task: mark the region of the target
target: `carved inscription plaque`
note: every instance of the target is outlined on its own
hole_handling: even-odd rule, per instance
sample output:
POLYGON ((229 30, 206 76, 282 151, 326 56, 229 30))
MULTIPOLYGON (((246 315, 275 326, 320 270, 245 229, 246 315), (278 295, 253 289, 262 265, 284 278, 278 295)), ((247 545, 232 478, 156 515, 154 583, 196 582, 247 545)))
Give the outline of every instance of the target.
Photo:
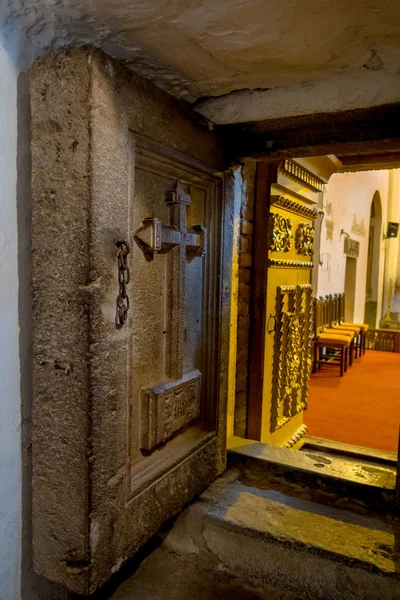
POLYGON ((166 441, 181 429, 193 423, 200 416, 201 382, 201 373, 197 369, 183 376, 181 380, 169 383, 141 391, 141 447, 145 450, 151 450, 161 443, 166 441))

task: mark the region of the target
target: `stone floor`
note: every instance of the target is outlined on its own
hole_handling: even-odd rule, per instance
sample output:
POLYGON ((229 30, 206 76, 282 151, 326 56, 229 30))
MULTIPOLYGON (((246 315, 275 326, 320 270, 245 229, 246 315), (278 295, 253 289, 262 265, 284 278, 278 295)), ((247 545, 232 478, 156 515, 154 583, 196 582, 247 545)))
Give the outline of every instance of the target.
POLYGON ((296 600, 294 595, 285 595, 273 590, 267 592, 251 588, 232 577, 229 573, 210 570, 204 568, 199 561, 186 555, 180 556, 164 547, 160 547, 143 563, 135 575, 125 582, 112 597, 112 600, 248 600, 296 600))
POLYGON ((178 517, 160 545, 139 564, 133 574, 110 596, 111 600, 380 600, 398 600, 400 596, 400 558, 399 549, 400 529, 397 521, 381 519, 378 515, 363 515, 268 489, 262 489, 246 484, 240 471, 231 468, 178 517))

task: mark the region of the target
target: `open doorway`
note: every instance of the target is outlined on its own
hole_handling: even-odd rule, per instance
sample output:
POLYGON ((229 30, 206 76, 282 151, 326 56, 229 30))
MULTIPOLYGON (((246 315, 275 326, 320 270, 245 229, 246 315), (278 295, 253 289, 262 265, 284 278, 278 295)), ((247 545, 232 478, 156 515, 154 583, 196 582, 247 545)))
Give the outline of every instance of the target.
POLYGON ((379 274, 382 233, 382 203, 378 189, 374 194, 371 204, 368 244, 368 250, 366 280, 365 305, 364 322, 368 324, 371 328, 377 327, 377 304, 379 285, 379 274))
MULTIPOLYGON (((397 384, 393 374, 400 369, 400 354, 371 349, 371 339, 375 339, 375 327, 360 340, 360 329, 346 344, 346 370, 340 374, 340 346, 330 343, 322 347, 327 359, 311 377, 307 365, 313 362, 313 356, 307 357, 305 334, 310 331, 310 340, 317 337, 315 313, 310 307, 321 297, 327 304, 338 295, 345 297, 343 308, 324 316, 323 328, 329 330, 348 322, 356 328, 364 324, 367 279, 371 198, 380 198, 385 212, 380 207, 374 214, 385 222, 393 210, 398 174, 385 170, 362 172, 342 172, 333 156, 286 159, 277 164, 257 164, 253 268, 238 279, 248 283, 253 276, 253 296, 250 308, 252 323, 250 338, 251 348, 247 410, 247 430, 239 437, 308 454, 309 448, 339 455, 341 460, 376 461, 394 483, 397 457, 399 406, 394 406, 397 384), (269 222, 266 217, 265 202, 269 192, 269 222)), ((373 260, 369 273, 377 278, 379 290, 384 285, 385 255, 382 251, 382 226, 375 222, 374 237, 378 257, 375 272, 373 260)), ((239 335, 243 335, 242 325, 247 320, 247 311, 240 307, 239 335)), ((377 321, 382 315, 382 304, 377 294, 377 321)), ((246 400, 242 386, 238 390, 241 402, 246 400)), ((328 336, 341 336, 343 332, 329 331, 328 336)), ((239 357, 245 355, 241 346, 239 357)))
MULTIPOLYGON (((263 460, 275 474, 275 466, 298 477, 299 471, 313 473, 317 478, 324 473, 330 477, 355 481, 362 487, 381 484, 369 479, 372 473, 377 474, 376 467, 389 478, 381 483, 388 497, 393 498, 396 482, 396 467, 397 451, 382 452, 389 462, 382 463, 379 457, 373 469, 363 468, 367 455, 383 456, 381 450, 361 446, 361 464, 336 469, 337 462, 330 456, 315 462, 316 452, 303 451, 313 432, 308 424, 312 401, 311 394, 304 415, 304 420, 284 444, 262 441, 262 424, 273 415, 299 408, 300 403, 282 401, 277 395, 278 403, 263 405, 263 391, 271 382, 264 379, 264 368, 272 362, 271 341, 265 343, 269 336, 280 335, 282 330, 275 311, 268 311, 269 269, 279 260, 291 260, 287 251, 280 259, 270 256, 266 249, 271 230, 267 212, 275 212, 273 195, 290 200, 284 204, 289 209, 303 191, 312 180, 309 171, 290 199, 286 192, 287 185, 279 181, 279 170, 287 161, 296 163, 290 175, 301 177, 300 162, 292 157, 300 157, 305 161, 312 154, 327 163, 331 158, 340 160, 342 166, 333 173, 340 173, 341 182, 348 176, 366 171, 371 173, 400 167, 397 136, 400 121, 390 120, 391 106, 376 111, 331 116, 323 114, 304 119, 293 118, 259 124, 245 124, 226 129, 234 151, 244 159, 248 179, 241 214, 244 223, 239 235, 248 237, 240 245, 239 266, 238 345, 234 420, 229 444, 230 454, 256 458, 257 462, 263 460), (370 114, 374 115, 372 132, 370 114), (246 340, 250 350, 246 354, 246 340)), ((381 186, 375 185, 366 197, 364 219, 349 211, 349 197, 338 208, 338 203, 320 196, 311 206, 319 214, 314 220, 313 276, 310 281, 317 294, 321 280, 326 285, 324 296, 344 291, 346 257, 358 249, 351 243, 346 256, 344 249, 345 238, 339 238, 343 228, 352 239, 368 246, 371 203, 375 190, 382 194, 381 186), (349 221, 338 227, 338 216, 342 209, 349 221), (338 268, 336 257, 343 263, 338 268), (319 241, 324 240, 325 248, 319 241)), ((331 374, 336 373, 337 384, 348 381, 351 373, 360 372, 360 364, 364 365, 366 374, 370 373, 366 359, 376 357, 383 342, 383 334, 371 327, 366 338, 366 354, 356 360, 343 378, 332 366, 331 374)), ((354 307, 354 321, 364 323, 367 264, 367 253, 363 259, 358 258, 357 279, 354 307)), ((379 275, 381 280, 388 255, 394 257, 396 250, 394 240, 383 240, 389 213, 391 221, 400 221, 393 210, 382 215, 382 236, 378 244, 380 254, 379 275)), ((354 442, 338 442, 336 433, 343 431, 339 425, 333 433, 333 444, 336 449, 345 444, 345 456, 354 456, 357 446, 354 442)), ((358 412, 349 418, 342 413, 340 422, 353 422, 355 431, 364 429, 358 412)), ((375 405, 385 417, 385 425, 389 421, 387 408, 382 404, 383 394, 378 391, 374 399, 375 405)), ((381 317, 388 304, 378 296, 376 325, 381 325, 381 317)), ((283 355, 287 356, 296 345, 295 335, 283 355)), ((387 172, 386 186, 392 190, 397 189, 387 172)), ((322 408, 331 417, 324 402, 325 392, 319 393, 322 408)), ((395 387, 391 388, 392 402, 399 394, 395 387)), ((394 428, 398 427, 396 416, 389 412, 394 428)), ((298 382, 294 376, 288 389, 293 390, 298 382)), ((320 169, 316 175, 322 180, 323 173, 320 169)), ((375 370, 375 381, 379 383, 379 376, 375 370)), ((329 175, 323 185, 328 188, 329 175)), ((297 226, 289 231, 296 235, 297 226)), ((393 337, 388 345, 394 346, 393 337)), ((299 263, 309 260, 302 257, 299 263)), ((343 455, 342 449, 336 457, 343 455)))
MULTIPOLYGON (((252 323, 250 339, 251 349, 248 389, 247 428, 241 436, 277 446, 299 447, 307 435, 329 438, 334 441, 394 452, 397 448, 398 435, 396 418, 400 418, 400 406, 392 408, 393 398, 389 390, 378 391, 374 383, 380 383, 377 373, 384 370, 383 364, 375 364, 379 352, 394 351, 394 345, 383 345, 381 340, 396 333, 378 331, 364 322, 367 286, 372 287, 376 296, 378 321, 382 316, 383 306, 380 297, 390 270, 396 265, 394 252, 388 251, 394 240, 382 240, 382 221, 388 221, 400 202, 399 189, 400 170, 344 171, 333 156, 285 160, 276 165, 258 165, 255 216, 257 230, 261 219, 265 220, 263 236, 256 233, 253 246, 253 269, 244 266, 240 274, 241 287, 248 293, 249 276, 254 276, 253 301, 249 307, 252 323), (307 355, 310 330, 313 345, 322 333, 335 337, 350 336, 343 353, 339 344, 321 345, 321 360, 310 384, 309 365, 316 359, 307 355), (323 319, 317 323, 314 302, 325 302, 323 319), (372 260, 368 234, 372 222, 374 229, 372 260), (334 298, 343 296, 343 306, 333 312, 334 298), (269 190, 269 216, 265 209, 265 198, 269 190), (385 268, 385 260, 390 254, 392 263, 385 268), (389 412, 395 418, 390 422, 386 419, 389 412), (380 394, 383 398, 379 404, 376 399, 380 394), (371 216, 371 199, 375 207, 371 216), (340 366, 341 359, 348 364, 340 366), (382 252, 385 243, 387 252, 382 252)), ((248 314, 242 305, 238 325, 239 335, 243 337, 248 314)), ((384 353, 382 363, 395 369, 400 356, 390 357, 384 353)), ((387 372, 386 382, 390 389, 395 389, 397 377, 387 372)), ((238 398, 243 403, 245 394, 240 386, 238 398)), ((246 359, 242 344, 237 355, 246 359)), ((248 250, 251 240, 242 245, 248 250)), ((246 382, 241 376, 238 386, 246 382)))
POLYGON ((346 322, 354 322, 355 304, 356 289, 357 277, 357 259, 352 257, 347 256, 346 258, 344 291, 346 299, 345 308, 345 318, 346 322))
POLYGON ((349 348, 345 351, 352 356, 343 372, 340 372, 339 360, 342 350, 340 346, 321 346, 321 353, 325 353, 311 377, 309 403, 304 419, 309 435, 380 451, 397 453, 400 413, 398 372, 400 371, 399 332, 379 327, 386 310, 381 298, 399 264, 397 241, 383 237, 388 222, 398 214, 400 202, 398 188, 399 170, 377 170, 352 173, 335 173, 326 185, 324 193, 324 211, 330 213, 332 225, 321 232, 320 253, 329 254, 329 273, 320 265, 317 286, 314 292, 317 302, 335 302, 335 297, 343 295, 344 307, 339 315, 335 311, 317 324, 315 335, 356 333, 356 341, 349 342, 349 348), (353 350, 361 336, 365 338, 366 353, 353 350))

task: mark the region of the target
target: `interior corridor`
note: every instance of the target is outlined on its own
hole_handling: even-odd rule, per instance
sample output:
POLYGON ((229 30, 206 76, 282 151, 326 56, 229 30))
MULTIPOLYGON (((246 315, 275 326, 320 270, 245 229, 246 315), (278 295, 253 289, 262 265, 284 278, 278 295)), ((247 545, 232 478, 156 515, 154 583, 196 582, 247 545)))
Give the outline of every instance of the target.
POLYGON ((309 435, 382 450, 397 452, 400 417, 400 353, 368 351, 363 357, 356 359, 343 378, 339 376, 339 368, 325 365, 319 372, 311 376, 308 408, 305 412, 305 422, 309 429, 309 435))

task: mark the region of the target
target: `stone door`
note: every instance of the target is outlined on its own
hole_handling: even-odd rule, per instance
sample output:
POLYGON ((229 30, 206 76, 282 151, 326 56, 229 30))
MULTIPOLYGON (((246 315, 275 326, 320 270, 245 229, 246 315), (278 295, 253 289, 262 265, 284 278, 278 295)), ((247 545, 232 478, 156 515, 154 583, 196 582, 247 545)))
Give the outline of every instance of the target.
POLYGON ((34 341, 33 507, 34 562, 37 572, 85 595, 99 587, 158 530, 164 521, 176 513, 224 469, 230 284, 231 220, 227 218, 230 185, 217 136, 186 106, 98 52, 79 50, 37 60, 32 69, 33 234, 34 341))
MULTIPOLYGON (((312 316, 312 301, 311 270, 313 266, 314 238, 314 221, 318 214, 313 206, 322 184, 310 173, 290 161, 284 161, 275 167, 273 176, 258 175, 259 194, 263 201, 256 212, 256 253, 260 253, 260 243, 263 247, 265 278, 262 314, 258 321, 256 312, 253 327, 259 329, 254 341, 262 345, 259 382, 255 386, 256 361, 257 357, 253 347, 250 389, 248 430, 250 438, 277 445, 289 447, 294 446, 306 432, 303 412, 308 402, 308 386, 311 364, 312 316), (266 232, 257 231, 257 217, 262 209, 266 232), (264 198, 268 198, 267 206, 264 198)), ((262 269, 257 268, 254 274, 255 278, 262 269)))

